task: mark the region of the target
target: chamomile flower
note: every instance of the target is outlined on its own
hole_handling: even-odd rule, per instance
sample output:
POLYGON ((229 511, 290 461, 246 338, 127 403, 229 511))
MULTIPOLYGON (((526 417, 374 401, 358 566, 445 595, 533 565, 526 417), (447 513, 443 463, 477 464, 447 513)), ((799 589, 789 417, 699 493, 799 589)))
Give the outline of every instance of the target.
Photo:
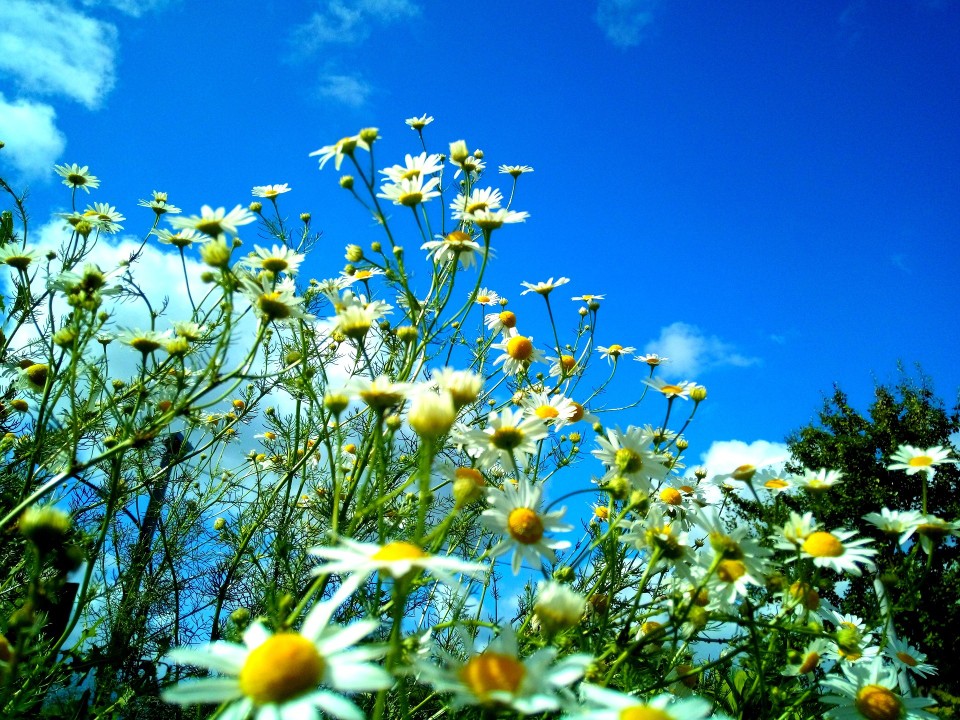
POLYGON ((22 249, 17 243, 9 243, 0 250, 0 264, 5 264, 17 270, 25 272, 30 264, 41 259, 43 255, 38 249, 26 247, 22 249))
POLYGON ((405 120, 405 124, 406 124, 413 129, 419 132, 425 127, 434 121, 434 117, 425 114, 419 117, 412 117, 405 120))
POLYGON ((483 287, 478 290, 475 296, 471 293, 475 303, 484 306, 490 306, 499 305, 500 299, 499 294, 489 288, 483 287))
POLYGON ((416 178, 434 174, 442 170, 443 166, 440 155, 423 152, 416 156, 406 154, 404 165, 397 165, 378 171, 393 183, 398 183, 402 180, 416 178))
POLYGON ((569 283, 570 279, 565 277, 561 277, 556 280, 552 277, 547 281, 543 281, 535 283, 521 282, 521 285, 526 289, 520 294, 523 295, 532 292, 545 296, 549 295, 556 288, 569 283))
POLYGON ((601 485, 618 476, 624 476, 633 482, 638 489, 649 492, 651 480, 661 480, 668 474, 668 469, 663 462, 663 457, 651 449, 653 434, 635 426, 629 426, 625 432, 618 428, 607 430, 606 436, 597 436, 597 442, 600 447, 590 452, 607 467, 607 473, 598 481, 601 485))
POLYGON ((482 466, 488 468, 500 461, 509 466, 525 463, 527 456, 534 454, 537 450, 537 442, 548 435, 548 428, 542 419, 526 416, 522 412, 505 408, 500 412, 492 411, 488 418, 487 427, 483 429, 459 427, 455 429, 454 435, 460 445, 465 446, 466 452, 482 466))
POLYGON ((359 396, 362 401, 370 407, 381 412, 399 405, 406 399, 413 386, 409 383, 402 383, 393 382, 388 376, 382 375, 372 380, 357 375, 349 381, 346 388, 349 393, 359 396))
POLYGON ((532 337, 521 335, 514 330, 511 335, 506 335, 507 328, 505 326, 505 335, 501 342, 491 345, 493 349, 501 350, 503 354, 499 355, 494 361, 494 365, 503 364, 504 372, 510 375, 516 375, 525 371, 533 362, 542 362, 544 358, 543 353, 534 346, 532 337))
POLYGON ((656 378, 650 378, 642 381, 647 385, 661 393, 668 399, 678 398, 689 399, 689 393, 697 384, 691 381, 677 382, 669 382, 658 377, 656 378))
POLYGON ((480 245, 468 234, 459 230, 455 230, 445 235, 437 235, 435 240, 424 242, 420 249, 428 251, 428 258, 432 257, 433 263, 442 263, 454 261, 460 261, 466 269, 475 264, 477 256, 481 256, 483 251, 480 245))
POLYGON ((546 360, 550 364, 549 373, 549 377, 568 378, 578 373, 579 369, 578 363, 576 357, 571 354, 562 354, 558 357, 547 357, 546 360))
POLYGON ((515 330, 517 322, 517 318, 514 312, 507 310, 503 310, 499 312, 485 314, 484 321, 486 327, 496 333, 503 333, 506 339, 512 334, 515 334, 510 332, 515 330))
MULTIPOLYGON (((903 640, 890 636, 887 640, 887 644, 883 652, 903 674, 913 673, 922 677, 937 674, 937 669, 932 665, 926 662, 927 656, 903 640)), ((909 689, 909 682, 905 683, 901 682, 901 689, 905 684, 909 689)))
POLYGON ((152 191, 152 198, 149 200, 138 200, 138 206, 144 207, 152 209, 157 216, 165 214, 179 214, 182 210, 168 202, 168 196, 166 192, 152 191))
POLYGON ((597 303, 600 301, 605 299, 605 295, 599 294, 584 294, 579 296, 575 296, 571 298, 574 301, 581 301, 589 304, 592 303, 597 303))
POLYGON ((382 185, 377 197, 389 200, 398 205, 412 208, 441 195, 437 188, 440 181, 438 177, 433 177, 424 182, 424 178, 419 175, 414 177, 402 179, 395 183, 382 185))
POLYGON ((766 468, 757 472, 753 479, 755 487, 763 488, 775 494, 783 493, 788 494, 792 492, 797 486, 791 474, 771 468, 766 468))
POLYGON ((489 187, 484 189, 474 188, 469 196, 459 194, 449 207, 453 212, 452 217, 457 220, 470 219, 474 212, 493 210, 501 207, 503 196, 499 189, 489 187))
POLYGON ((534 170, 531 166, 525 165, 499 165, 499 173, 511 175, 515 179, 519 177, 520 175, 534 172, 534 170))
POLYGON ((621 356, 629 355, 634 352, 636 348, 629 346, 624 346, 615 343, 609 346, 598 346, 597 350, 600 354, 601 358, 607 360, 609 365, 617 362, 621 356))
POLYGON ((960 520, 950 522, 931 514, 922 516, 922 520, 916 529, 922 549, 929 555, 948 535, 960 536, 960 520))
POLYGON ((863 519, 875 526, 883 533, 894 536, 899 536, 899 544, 904 543, 917 529, 923 521, 923 514, 916 510, 892 510, 885 507, 878 513, 874 512, 863 516, 863 519))
POLYGON ((158 239, 160 243, 171 245, 181 250, 195 243, 202 242, 207 238, 194 229, 185 228, 174 232, 165 229, 159 228, 152 231, 158 239))
MULTIPOLYGON (((863 574, 860 565, 872 571, 876 567, 871 557, 877 553, 874 549, 867 547, 872 541, 867 538, 853 539, 858 534, 854 531, 838 529, 831 532, 818 530, 807 535, 800 547, 800 557, 812 559, 815 566, 832 569, 836 572, 859 576, 863 574)), ((791 556, 786 562, 794 561, 797 556, 791 556)))
POLYGON ((546 422, 558 430, 571 421, 576 412, 576 408, 571 400, 560 394, 550 395, 544 391, 524 397, 521 405, 529 414, 546 422))
POLYGON ((680 698, 670 693, 663 693, 645 701, 640 698, 607 688, 583 682, 580 688, 583 706, 564 715, 562 720, 704 720, 709 717, 718 720, 728 720, 724 714, 713 713, 711 703, 702 698, 694 696, 680 698))
POLYGON ((286 631, 271 633, 259 620, 252 623, 243 634, 243 645, 222 641, 195 648, 178 648, 168 654, 169 659, 178 665, 190 665, 218 672, 223 676, 182 682, 164 691, 161 695, 166 702, 184 705, 231 702, 220 716, 226 720, 299 720, 319 717, 321 711, 341 720, 362 720, 364 715, 358 706, 343 694, 386 689, 395 682, 390 674, 372 662, 383 654, 383 648, 371 645, 355 647, 355 643, 374 632, 380 624, 375 620, 362 620, 345 627, 331 625, 331 619, 338 608, 356 588, 355 584, 342 585, 330 600, 317 603, 307 615, 300 632, 286 631))
POLYGON ((339 283, 341 288, 347 288, 357 282, 367 282, 375 277, 385 275, 385 271, 378 268, 363 268, 356 270, 352 273, 341 272, 341 276, 339 283))
POLYGON ((490 231, 500 228, 505 224, 511 224, 523 222, 529 217, 529 213, 525 211, 515 211, 501 208, 494 210, 479 210, 463 216, 462 220, 471 222, 483 230, 490 231))
POLYGON ((305 256, 285 246, 275 244, 269 249, 254 245, 254 252, 250 254, 244 262, 251 269, 262 269, 275 274, 285 272, 291 275, 296 273, 305 256))
POLYGON ((291 189, 286 182, 282 184, 277 184, 261 186, 254 186, 251 190, 253 197, 263 198, 273 200, 280 195, 291 191, 291 189))
POLYGON ((121 333, 118 339, 123 343, 128 345, 146 355, 159 349, 170 339, 171 333, 169 330, 161 332, 150 330, 128 330, 121 333))
POLYGON ((789 663, 782 673, 786 676, 798 676, 813 673, 821 664, 831 647, 830 642, 823 638, 815 638, 807 644, 803 650, 795 652, 789 663))
POLYGON ((654 353, 647 353, 649 354, 639 355, 633 359, 637 362, 641 362, 647 364, 652 369, 668 362, 670 358, 662 357, 654 353))
POLYGON ((429 554, 417 545, 406 541, 394 541, 381 545, 357 542, 341 536, 336 547, 322 546, 311 548, 309 553, 328 561, 312 569, 314 575, 350 573, 360 581, 375 573, 386 574, 396 579, 405 577, 415 572, 425 571, 450 586, 455 587, 459 585, 453 574, 462 574, 477 578, 488 571, 486 566, 461 560, 455 557, 429 554))
POLYGON ((497 637, 481 650, 466 636, 461 641, 465 647, 472 647, 466 658, 458 657, 434 644, 431 654, 438 656, 439 663, 430 658, 416 660, 416 667, 420 680, 430 685, 439 693, 452 693, 451 704, 454 708, 471 705, 477 705, 491 708, 506 707, 524 715, 548 713, 569 705, 573 700, 573 693, 567 688, 582 677, 593 658, 586 655, 571 655, 558 659, 558 650, 553 647, 544 647, 525 659, 519 657, 515 633, 510 625, 504 625, 497 637))
POLYGON ((199 216, 195 215, 184 217, 170 218, 170 224, 175 228, 183 228, 196 230, 213 238, 217 238, 226 233, 236 235, 238 226, 249 224, 255 221, 255 216, 238 204, 228 213, 223 206, 215 209, 207 205, 203 205, 199 216))
POLYGON ((335 169, 339 171, 344 157, 353 157, 355 150, 359 148, 365 150, 369 151, 369 144, 361 138, 359 134, 354 136, 345 137, 338 141, 332 145, 325 146, 309 154, 310 157, 319 156, 319 168, 322 170, 324 166, 330 159, 334 159, 335 169))
POLYGON ((577 626, 581 621, 586 610, 586 598, 567 585, 552 581, 539 581, 537 593, 533 606, 535 616, 543 630, 549 634, 577 626))
POLYGON ((101 231, 110 234, 116 234, 124 227, 118 223, 125 220, 125 216, 118 212, 115 207, 106 203, 95 203, 92 205, 88 205, 86 209, 83 213, 83 218, 92 224, 101 231))
POLYGON ((511 568, 514 575, 518 574, 524 559, 539 568, 544 560, 553 564, 556 560, 555 551, 570 548, 570 542, 549 539, 549 533, 570 531, 573 526, 560 522, 566 508, 548 512, 541 512, 542 486, 533 484, 525 477, 521 477, 515 486, 511 483, 504 483, 503 489, 492 489, 488 495, 489 508, 482 513, 481 521, 487 529, 502 536, 501 540, 488 551, 493 558, 514 550, 511 568))
POLYGON ((824 469, 816 470, 804 469, 803 473, 796 477, 797 484, 808 492, 819 493, 830 489, 837 485, 843 477, 842 471, 824 469))
POLYGON ((440 369, 433 369, 430 381, 440 389, 449 392, 457 409, 461 408, 477 400, 482 389, 483 381, 482 377, 469 370, 458 370, 448 367, 440 369))
POLYGON ((296 295, 293 280, 288 278, 280 282, 274 282, 264 274, 258 280, 250 277, 244 277, 241 282, 241 288, 244 294, 260 316, 267 322, 295 323, 300 320, 307 321, 314 320, 313 316, 305 312, 302 307, 305 298, 296 295))
POLYGON ((632 522, 619 537, 620 542, 629 544, 639 550, 657 551, 662 561, 672 564, 678 571, 685 575, 688 573, 689 563, 684 561, 688 559, 691 551, 688 533, 682 525, 666 514, 659 505, 651 505, 645 516, 632 522))
POLYGON ((922 710, 935 702, 928 698, 905 697, 899 694, 896 668, 884 664, 882 657, 877 657, 872 662, 851 665, 845 664, 841 666, 843 676, 829 675, 823 680, 823 684, 838 694, 823 695, 822 700, 835 707, 827 712, 826 717, 835 720, 933 720, 935 716, 922 710))
POLYGON ((925 449, 918 448, 910 445, 901 445, 891 458, 894 462, 888 466, 888 470, 905 470, 909 476, 923 471, 931 479, 936 471, 935 466, 943 464, 957 464, 957 460, 950 457, 952 451, 941 446, 935 446, 925 449))
POLYGON ((99 187, 99 179, 91 174, 90 175, 88 166, 80 166, 75 163, 71 165, 55 165, 54 169, 63 179, 61 183, 74 189, 82 189, 88 193, 91 188, 95 189, 99 187))

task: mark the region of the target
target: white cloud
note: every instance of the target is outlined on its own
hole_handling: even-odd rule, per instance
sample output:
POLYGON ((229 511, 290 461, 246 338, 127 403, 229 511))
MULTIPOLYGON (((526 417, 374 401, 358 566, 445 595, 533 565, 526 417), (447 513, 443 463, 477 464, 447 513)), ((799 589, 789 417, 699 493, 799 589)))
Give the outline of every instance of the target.
POLYGON ((654 21, 654 10, 658 0, 600 0, 594 19, 610 41, 617 47, 626 48, 638 45, 645 36, 645 32, 654 21))
POLYGON ((750 464, 757 467, 774 466, 779 468, 791 457, 786 443, 757 440, 749 443, 739 440, 713 441, 705 453, 701 453, 701 464, 707 468, 710 476, 728 473, 740 466, 746 464, 750 464))
POLYGON ((682 322, 676 322, 662 329, 659 338, 646 344, 644 352, 658 354, 670 360, 662 368, 666 374, 694 377, 706 369, 724 366, 746 367, 760 362, 759 358, 750 357, 737 352, 733 346, 717 337, 705 335, 698 327, 682 322))
POLYGON ((52 167, 61 156, 67 140, 57 127, 55 110, 50 105, 22 100, 8 101, 0 92, 0 139, 7 145, 0 153, 0 167, 10 164, 16 172, 25 179, 39 178, 52 173, 52 167))
POLYGON ((32 94, 66 96, 92 109, 97 107, 114 86, 117 30, 114 25, 94 19, 61 3, 26 0, 4 0, 0 5, 0 74, 14 78, 22 90, 32 94))
POLYGON ((343 45, 361 42, 368 37, 376 26, 389 24, 419 15, 420 9, 417 4, 408 0, 328 0, 319 11, 314 13, 307 22, 294 29, 293 42, 301 52, 310 52, 324 45, 337 44, 343 45))
POLYGON ((82 4, 86 7, 107 7, 112 8, 132 17, 139 18, 144 14, 165 8, 179 0, 83 0, 82 4))
POLYGON ((333 100, 354 108, 364 106, 371 95, 372 87, 360 77, 349 75, 332 74, 322 77, 316 91, 325 98, 333 100))

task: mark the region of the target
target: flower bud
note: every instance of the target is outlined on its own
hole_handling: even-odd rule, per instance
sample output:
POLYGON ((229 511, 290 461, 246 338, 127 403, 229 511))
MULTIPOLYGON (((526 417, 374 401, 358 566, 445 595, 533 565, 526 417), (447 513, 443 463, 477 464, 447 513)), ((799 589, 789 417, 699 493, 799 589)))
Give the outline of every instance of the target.
POLYGON ((249 209, 251 212, 259 214, 262 210, 262 203, 258 201, 254 201, 249 204, 249 209))
POLYGON ((346 245, 345 259, 352 263, 356 263, 363 259, 363 249, 358 245, 354 244, 346 245))
POLYGON ((423 438, 430 440, 435 440, 448 432, 456 419, 456 411, 451 394, 446 391, 435 392, 431 391, 424 391, 414 396, 409 410, 408 421, 412 429, 423 438))
POLYGON ((450 149, 449 156, 451 161, 457 164, 461 164, 468 158, 469 154, 465 140, 459 140, 449 144, 450 149))
POLYGON ((703 385, 698 385, 691 389, 689 396, 694 402, 699 403, 706 399, 707 395, 707 390, 703 385))
POLYGON ((340 177, 339 182, 341 188, 348 190, 352 190, 354 186, 354 177, 351 175, 344 175, 340 177))

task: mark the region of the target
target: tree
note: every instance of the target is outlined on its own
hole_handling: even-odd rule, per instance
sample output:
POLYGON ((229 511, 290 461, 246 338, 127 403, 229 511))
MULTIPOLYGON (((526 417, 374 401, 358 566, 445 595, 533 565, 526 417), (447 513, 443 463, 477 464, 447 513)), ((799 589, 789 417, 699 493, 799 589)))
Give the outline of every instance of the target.
POLYGON ((884 621, 873 585, 874 576, 880 579, 889 596, 895 631, 928 655, 928 661, 939 669, 939 675, 928 678, 931 692, 960 694, 960 660, 955 647, 956 628, 960 626, 960 546, 954 537, 925 522, 916 535, 901 546, 898 536, 886 534, 862 519, 864 515, 886 508, 893 510, 919 510, 950 522, 960 517, 960 465, 940 464, 929 482, 924 472, 911 475, 889 468, 892 456, 902 444, 926 449, 937 445, 956 453, 953 441, 960 426, 958 405, 949 410, 935 393, 930 379, 918 370, 916 378, 902 369, 895 386, 876 384, 875 397, 865 416, 851 406, 846 395, 837 385, 818 415, 818 421, 797 430, 787 438, 792 457, 792 470, 827 468, 843 471, 844 477, 839 490, 824 494, 805 494, 795 499, 796 511, 811 511, 825 528, 855 528, 875 541, 877 573, 852 578, 843 596, 830 597, 842 610, 879 623, 884 621), (927 554, 916 539, 925 535, 931 541, 932 551, 927 554))

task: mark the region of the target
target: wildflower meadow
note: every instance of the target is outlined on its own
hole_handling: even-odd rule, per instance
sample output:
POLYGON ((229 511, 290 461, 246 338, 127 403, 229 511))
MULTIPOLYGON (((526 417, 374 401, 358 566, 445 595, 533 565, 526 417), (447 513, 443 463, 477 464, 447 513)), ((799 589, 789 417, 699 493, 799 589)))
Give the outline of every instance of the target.
POLYGON ((601 340, 605 294, 575 294, 535 251, 523 287, 491 287, 486 278, 500 242, 519 243, 535 219, 522 209, 530 166, 500 164, 463 140, 436 140, 426 114, 384 131, 410 147, 403 157, 381 157, 381 131, 369 127, 312 151, 323 181, 340 184, 343 208, 377 230, 380 240, 338 248, 346 263, 336 278, 309 278, 310 253, 333 252, 322 235, 323 215, 300 209, 310 201, 286 184, 259 185, 233 207, 178 208, 175 187, 145 193, 137 208, 118 208, 104 197, 95 167, 57 165, 67 211, 55 244, 35 238, 28 198, 3 179, 0 230, 2 301, 0 436, 0 706, 5 717, 308 719, 559 718, 586 720, 694 720, 720 718, 916 720, 953 714, 948 694, 932 695, 941 679, 921 637, 906 637, 897 621, 908 591, 935 592, 929 572, 960 534, 960 518, 943 513, 937 482, 958 472, 952 446, 916 443, 866 451, 917 499, 857 508, 842 524, 825 521, 852 476, 841 466, 740 467, 722 475, 700 466, 684 434, 710 396, 698 380, 666 381, 658 371, 670 359, 601 340), (96 254, 123 228, 139 238, 119 262, 107 266, 96 254), (164 295, 145 292, 143 278, 163 274, 164 295), (841 605, 856 588, 859 615, 841 605), (892 576, 913 573, 909 589, 892 576))

